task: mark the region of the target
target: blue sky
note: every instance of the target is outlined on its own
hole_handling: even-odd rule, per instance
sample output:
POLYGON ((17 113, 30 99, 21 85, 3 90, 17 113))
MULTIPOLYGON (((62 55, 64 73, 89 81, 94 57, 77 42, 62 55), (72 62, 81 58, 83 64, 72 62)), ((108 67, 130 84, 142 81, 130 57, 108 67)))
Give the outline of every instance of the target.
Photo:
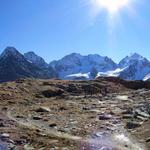
POLYGON ((23 53, 29 51, 33 51, 44 58, 48 62, 55 59, 58 59, 70 53, 75 52, 85 55, 90 53, 94 54, 95 53, 102 55, 106 55, 110 57, 115 61, 118 62, 119 60, 132 52, 136 52, 150 59, 150 17, 149 0, 134 0, 134 1, 131 7, 133 11, 129 11, 125 8, 121 10, 111 19, 107 11, 103 10, 96 16, 94 16, 92 11, 94 11, 93 6, 87 2, 91 0, 0 0, 0 51, 1 53, 6 46, 12 46, 16 47, 19 51, 23 53))

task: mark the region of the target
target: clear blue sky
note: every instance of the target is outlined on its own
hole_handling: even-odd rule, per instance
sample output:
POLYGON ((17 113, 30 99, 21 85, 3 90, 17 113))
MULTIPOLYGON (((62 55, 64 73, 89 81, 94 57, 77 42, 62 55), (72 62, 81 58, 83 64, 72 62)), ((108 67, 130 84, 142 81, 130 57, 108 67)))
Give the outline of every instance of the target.
POLYGON ((133 12, 128 11, 124 8, 123 10, 118 12, 119 17, 115 17, 115 19, 109 20, 108 13, 104 10, 95 17, 95 19, 92 15, 92 8, 91 4, 87 4, 88 0, 0 0, 0 51, 1 53, 6 46, 14 46, 23 53, 29 51, 33 51, 44 58, 48 63, 52 60, 61 58, 67 54, 74 52, 80 53, 84 55, 91 53, 97 53, 101 55, 106 55, 112 58, 117 62, 123 57, 132 52, 136 52, 150 59, 150 8, 149 6, 150 2, 147 0, 133 0, 138 2, 132 5, 133 12))

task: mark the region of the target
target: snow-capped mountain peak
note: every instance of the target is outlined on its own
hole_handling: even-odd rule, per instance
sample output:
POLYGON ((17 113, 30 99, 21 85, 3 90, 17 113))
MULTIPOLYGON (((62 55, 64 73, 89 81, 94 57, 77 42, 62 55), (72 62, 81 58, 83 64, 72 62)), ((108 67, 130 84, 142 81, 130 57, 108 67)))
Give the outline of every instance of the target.
POLYGON ((128 56, 127 56, 120 61, 119 63, 119 67, 122 68, 132 65, 138 62, 140 62, 149 61, 147 59, 140 55, 136 53, 132 53, 128 56))
POLYGON ((143 80, 143 79, 150 71, 150 64, 149 60, 148 60, 142 56, 136 53, 133 53, 121 60, 118 66, 120 67, 118 68, 127 68, 122 71, 122 73, 121 71, 119 76, 124 79, 133 80, 143 80))
POLYGON ((122 59, 118 65, 110 58, 106 56, 101 56, 97 54, 90 54, 85 56, 78 53, 73 53, 66 56, 61 59, 56 61, 52 61, 49 65, 44 61, 44 59, 37 55, 33 52, 31 51, 23 55, 13 47, 7 47, 0 56, 0 64, 1 72, 0 77, 1 77, 0 81, 6 81, 11 79, 15 79, 21 77, 38 77, 47 78, 51 77, 63 79, 94 79, 97 75, 100 76, 114 76, 129 80, 143 80, 145 81, 150 80, 150 61, 142 56, 136 53, 133 53, 129 55, 122 59))
POLYGON ((133 53, 129 55, 122 59, 118 65, 118 68, 116 70, 104 72, 100 72, 99 71, 98 76, 116 76, 124 79, 131 80, 143 80, 143 77, 145 81, 147 78, 147 76, 146 75, 150 73, 150 61, 145 58, 142 56, 136 53, 133 53))
POLYGON ((78 75, 88 73, 94 70, 96 71, 94 72, 103 71, 113 70, 117 68, 117 64, 110 59, 110 58, 103 56, 101 56, 97 54, 91 54, 84 56, 80 54, 76 53, 71 53, 73 54, 68 55, 57 61, 54 61, 50 63, 50 67, 51 65, 58 73, 60 78, 64 79, 64 78, 69 76, 70 75, 78 75))

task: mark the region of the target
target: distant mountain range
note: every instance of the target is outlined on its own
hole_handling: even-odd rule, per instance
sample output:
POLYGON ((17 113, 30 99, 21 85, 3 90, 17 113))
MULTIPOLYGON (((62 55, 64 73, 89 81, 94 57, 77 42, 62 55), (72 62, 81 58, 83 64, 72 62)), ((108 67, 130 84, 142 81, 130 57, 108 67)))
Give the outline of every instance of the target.
POLYGON ((0 82, 2 82, 14 80, 20 78, 40 78, 49 79, 53 78, 66 79, 85 79, 83 80, 94 79, 95 77, 102 76, 114 76, 122 78, 128 80, 140 80, 149 81, 150 79, 150 61, 147 59, 136 53, 133 54, 124 58, 117 64, 110 58, 106 56, 101 56, 97 54, 90 54, 86 56, 83 56, 77 53, 73 53, 62 58, 62 59, 53 61, 48 64, 49 63, 46 63, 44 59, 37 55, 33 52, 29 52, 24 54, 21 54, 16 48, 12 47, 7 47, 0 56, 0 82))

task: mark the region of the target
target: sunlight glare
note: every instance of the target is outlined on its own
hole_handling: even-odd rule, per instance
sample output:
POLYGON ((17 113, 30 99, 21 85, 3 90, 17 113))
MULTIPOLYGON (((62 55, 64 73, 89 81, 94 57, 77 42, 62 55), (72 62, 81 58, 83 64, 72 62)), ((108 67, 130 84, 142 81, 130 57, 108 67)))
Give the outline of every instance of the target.
POLYGON ((129 0, 95 0, 95 4, 99 7, 106 9, 108 12, 112 14, 116 13, 121 9, 127 6, 128 6, 129 2, 129 0))

